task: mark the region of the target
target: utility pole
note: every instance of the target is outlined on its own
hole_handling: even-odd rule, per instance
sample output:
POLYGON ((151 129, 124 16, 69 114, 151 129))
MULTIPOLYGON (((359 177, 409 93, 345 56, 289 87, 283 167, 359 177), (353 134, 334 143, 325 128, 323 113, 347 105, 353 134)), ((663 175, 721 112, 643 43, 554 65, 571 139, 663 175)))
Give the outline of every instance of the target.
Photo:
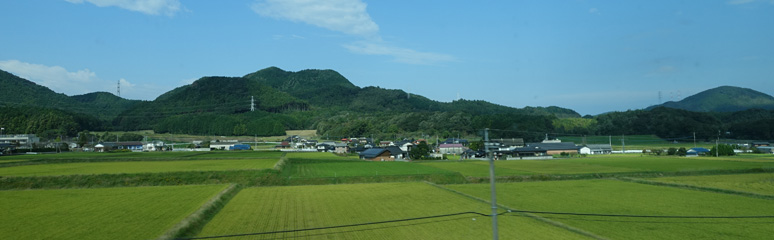
POLYGON ((490 164, 490 175, 491 197, 491 206, 492 212, 491 216, 492 218, 493 240, 499 240, 497 217, 496 190, 495 185, 495 175, 494 160, 489 152, 489 138, 488 133, 489 129, 487 127, 484 132, 485 136, 485 151, 490 164))
POLYGON ((716 143, 716 157, 719 157, 719 140, 720 130, 718 130, 718 133, 716 143))
POLYGON ((624 153, 626 153, 625 146, 625 135, 622 135, 622 140, 621 138, 622 144, 622 153, 626 154, 624 153))
POLYGON ((249 111, 252 111, 250 112, 255 111, 255 109, 254 96, 251 96, 251 110, 249 111))
POLYGON ((120 89, 120 78, 117 82, 117 94, 119 98, 121 96, 120 89))
POLYGON ((696 149, 696 134, 697 133, 693 132, 693 136, 694 146, 696 149))

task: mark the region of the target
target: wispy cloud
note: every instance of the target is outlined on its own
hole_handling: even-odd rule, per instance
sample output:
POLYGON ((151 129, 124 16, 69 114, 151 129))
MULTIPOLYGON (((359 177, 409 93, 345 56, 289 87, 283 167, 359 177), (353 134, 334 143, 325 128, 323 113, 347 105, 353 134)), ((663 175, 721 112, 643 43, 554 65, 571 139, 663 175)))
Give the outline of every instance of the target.
POLYGON ((181 10, 181 5, 179 0, 64 0, 71 3, 80 4, 87 2, 91 3, 99 7, 117 7, 129 10, 143 13, 151 15, 159 15, 163 14, 168 16, 172 16, 177 12, 181 10))
POLYGON ((596 15, 600 14, 600 11, 596 8, 590 8, 588 12, 591 14, 598 14, 596 15))
POLYGON ((47 87, 57 92, 63 92, 69 94, 80 94, 87 93, 87 86, 91 86, 98 81, 96 74, 88 69, 84 69, 71 72, 60 66, 50 66, 28 63, 15 60, 7 60, 5 61, 0 61, 0 68, 26 79, 47 87))
POLYGON ((343 47, 354 53, 369 55, 392 56, 396 62, 427 65, 457 60, 452 56, 444 54, 425 52, 394 46, 384 41, 379 34, 379 27, 371 18, 366 9, 368 5, 360 0, 260 0, 251 5, 252 10, 262 16, 296 22, 300 22, 362 38, 363 40, 343 45, 343 47))
POLYGON ((378 37, 379 27, 371 18, 366 9, 366 4, 358 0, 330 0, 326 1, 310 0, 266 0, 257 2, 252 5, 252 10, 263 16, 309 24, 331 30, 353 35, 365 37, 378 37))
POLYGON ((421 52, 410 49, 392 46, 386 44, 381 42, 368 42, 364 41, 350 44, 345 44, 344 47, 354 53, 369 55, 380 55, 391 56, 395 58, 395 61, 410 64, 429 65, 442 62, 457 61, 452 55, 443 54, 426 52, 421 52))

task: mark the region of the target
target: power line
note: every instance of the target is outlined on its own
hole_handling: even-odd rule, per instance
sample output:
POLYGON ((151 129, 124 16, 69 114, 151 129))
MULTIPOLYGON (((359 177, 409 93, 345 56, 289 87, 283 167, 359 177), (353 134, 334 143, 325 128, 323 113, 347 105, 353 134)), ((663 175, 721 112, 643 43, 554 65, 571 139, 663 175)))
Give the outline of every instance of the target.
POLYGON ((618 214, 610 214, 588 213, 557 212, 543 211, 516 210, 510 210, 505 213, 512 213, 510 212, 519 213, 544 214, 559 215, 582 216, 612 217, 640 218, 669 218, 692 219, 751 219, 770 218, 774 218, 774 215, 767 216, 763 215, 759 216, 701 216, 679 215, 640 215, 618 214))
POLYGON ((283 233, 299 232, 317 230, 340 228, 371 225, 390 223, 398 222, 413 221, 427 219, 438 218, 461 215, 472 214, 483 216, 491 216, 489 215, 476 212, 459 212, 461 213, 456 213, 440 215, 422 217, 402 219, 384 221, 353 224, 324 227, 300 229, 286 230, 267 232, 250 233, 240 234, 227 235, 213 236, 199 237, 187 238, 179 238, 179 240, 207 239, 235 237, 248 236, 261 235, 283 233))
MULTIPOLYGON (((767 215, 755 216, 704 216, 678 215, 643 215, 621 214, 580 213, 568 212, 535 211, 527 210, 520 210, 510 209, 510 210, 493 215, 476 212, 463 212, 422 217, 373 222, 323 227, 263 232, 213 236, 182 238, 178 238, 178 240, 210 239, 262 235, 311 231, 318 230, 341 228, 391 223, 413 221, 471 214, 486 217, 491 217, 501 215, 516 213, 545 214, 554 215, 577 216, 610 217, 608 218, 652 218, 675 219, 755 219, 774 218, 774 215, 766 216, 767 215)), ((662 222, 665 223, 672 223, 670 222, 662 222)))

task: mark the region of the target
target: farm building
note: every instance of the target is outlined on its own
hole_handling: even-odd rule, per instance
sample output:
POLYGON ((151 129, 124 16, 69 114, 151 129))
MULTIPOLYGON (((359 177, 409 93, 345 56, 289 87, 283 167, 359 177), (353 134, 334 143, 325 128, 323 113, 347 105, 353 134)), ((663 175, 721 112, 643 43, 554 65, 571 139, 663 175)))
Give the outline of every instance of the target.
POLYGON ((503 153, 503 155, 507 155, 509 157, 518 158, 529 157, 546 156, 548 151, 548 150, 537 147, 523 147, 521 148, 516 148, 510 151, 503 153))
POLYGON ((35 134, 19 134, 11 135, 5 134, 7 135, 0 135, 0 143, 12 144, 16 146, 18 147, 16 148, 31 148, 31 145, 40 142, 40 138, 38 136, 37 138, 35 134))
POLYGON ((500 138, 502 139, 493 139, 489 141, 499 144, 499 149, 502 150, 510 149, 524 147, 525 145, 523 138, 516 138, 504 139, 500 138))
POLYGON ((115 144, 117 146, 114 148, 119 149, 125 149, 135 151, 142 151, 143 149, 143 143, 141 142, 119 142, 115 144))
POLYGON ((762 153, 774 153, 774 147, 757 147, 758 151, 760 151, 762 153))
POLYGON ((693 156, 697 156, 709 154, 710 150, 705 148, 701 148, 700 147, 696 148, 692 148, 687 151, 686 156, 690 156, 689 157, 693 156))
POLYGON ((350 148, 346 143, 338 143, 334 145, 335 150, 334 151, 335 153, 344 154, 349 152, 350 148))
POLYGON ((374 148, 368 149, 360 153, 360 159, 366 160, 377 161, 394 161, 397 159, 401 159, 404 153, 397 147, 392 147, 390 148, 374 148))
POLYGON ((580 154, 587 154, 591 155, 600 154, 610 154, 612 153, 612 149, 611 145, 607 144, 589 144, 579 149, 580 154))
POLYGON ((448 138, 441 144, 461 144, 464 146, 465 146, 469 145, 469 141, 465 139, 453 138, 448 138))
POLYGON ((547 155, 551 155, 564 153, 575 154, 579 153, 579 147, 572 142, 543 142, 539 143, 530 143, 524 148, 533 148, 545 150, 547 155))
POLYGON ((770 145, 770 143, 768 142, 753 142, 752 141, 751 146, 756 147, 769 147, 770 145))
POLYGON ((455 143, 451 144, 440 144, 438 148, 438 152, 442 154, 461 154, 464 152, 465 148, 462 144, 458 143, 455 143))

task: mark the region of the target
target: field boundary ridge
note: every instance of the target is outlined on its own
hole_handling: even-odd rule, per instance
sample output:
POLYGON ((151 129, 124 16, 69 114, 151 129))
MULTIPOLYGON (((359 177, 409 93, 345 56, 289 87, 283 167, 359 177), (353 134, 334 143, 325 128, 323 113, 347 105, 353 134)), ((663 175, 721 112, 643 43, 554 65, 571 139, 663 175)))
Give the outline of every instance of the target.
POLYGON ((231 184, 223 190, 217 194, 204 204, 196 211, 185 218, 167 231, 157 239, 160 240, 175 239, 188 236, 193 236, 201 230, 205 224, 211 220, 227 203, 232 198, 243 188, 237 184, 231 184))
POLYGON ((655 181, 643 179, 625 177, 615 178, 621 181, 628 182, 651 185, 658 186, 678 188, 692 190, 708 192, 727 194, 756 198, 771 200, 774 200, 774 195, 770 195, 741 191, 727 189, 708 187, 701 186, 688 184, 672 183, 655 181))
MULTIPOLYGON (((513 212, 542 222, 544 222, 554 226, 576 233, 595 239, 602 240, 608 239, 584 230, 559 222, 548 219, 534 214, 529 213, 517 212, 513 212)), ((425 181, 424 183, 438 188, 444 190, 481 202, 491 205, 491 202, 456 190, 447 188, 434 183, 429 182, 425 181)), ((511 211, 514 209, 505 205, 497 204, 498 207, 506 210, 511 211)))

